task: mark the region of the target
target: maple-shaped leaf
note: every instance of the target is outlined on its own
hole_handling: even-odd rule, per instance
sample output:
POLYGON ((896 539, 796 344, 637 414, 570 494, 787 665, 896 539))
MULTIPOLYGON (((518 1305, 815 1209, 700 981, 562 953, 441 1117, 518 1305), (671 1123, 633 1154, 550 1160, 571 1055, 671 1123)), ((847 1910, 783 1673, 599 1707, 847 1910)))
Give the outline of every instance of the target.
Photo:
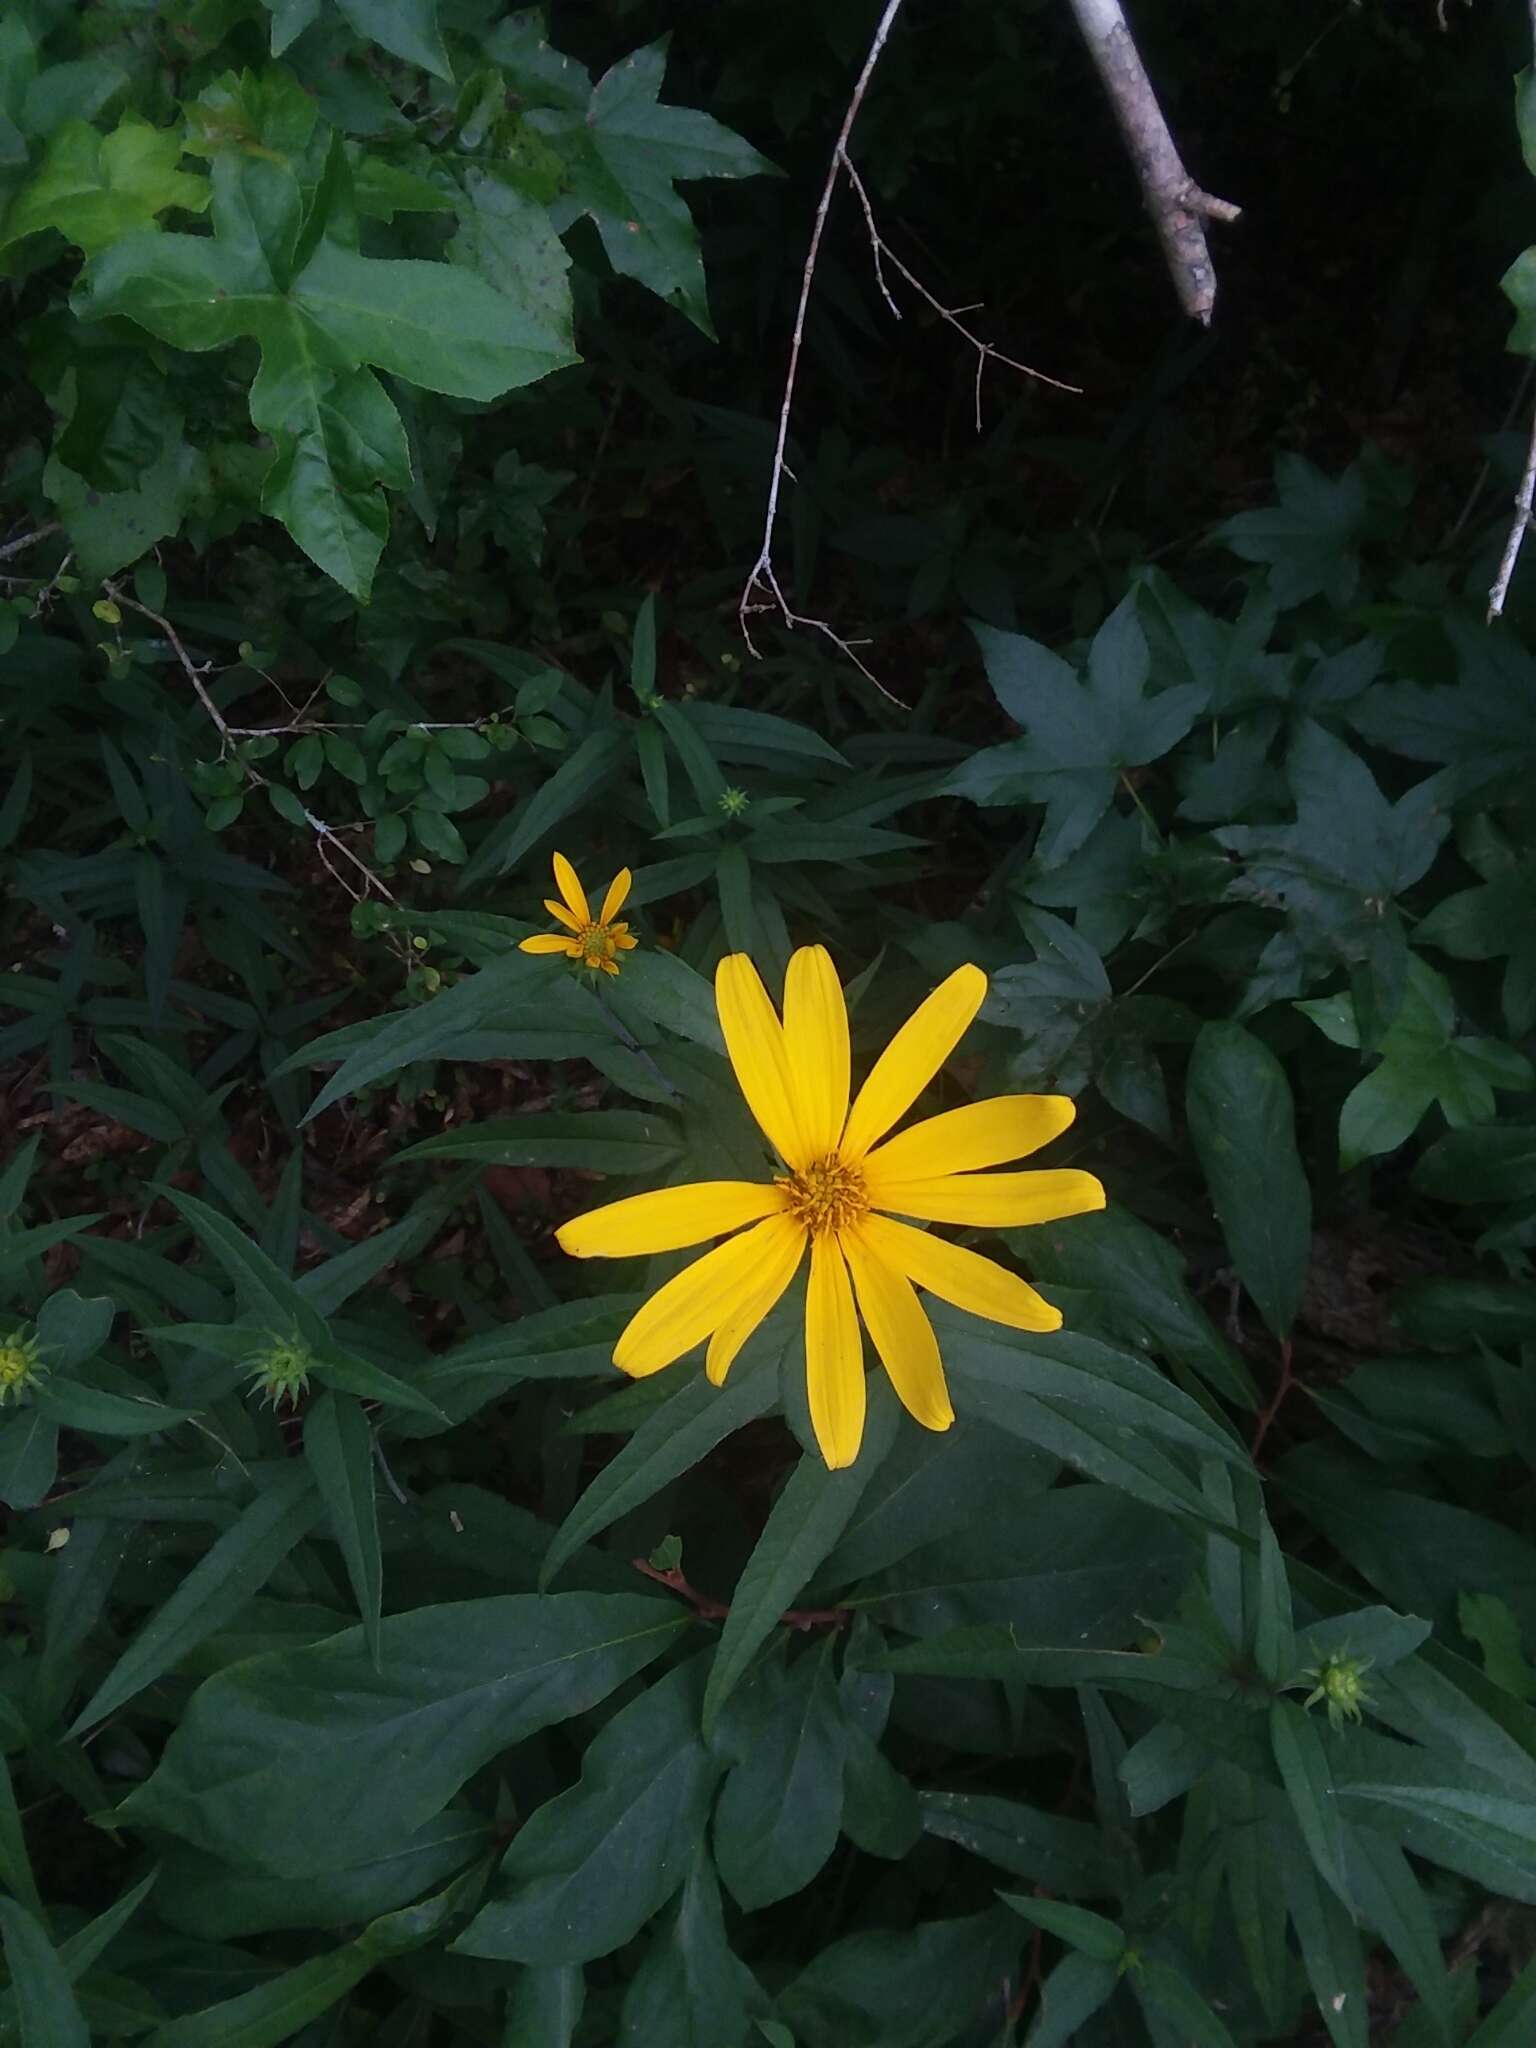
POLYGON ((1082 681, 1066 662, 1030 638, 973 623, 993 690, 1004 710, 1026 729, 1026 737, 972 755, 946 782, 944 790, 984 805, 1032 801, 1047 805, 1035 855, 1046 867, 1062 862, 1081 846, 1107 811, 1124 771, 1160 759, 1186 735, 1208 699, 1205 686, 1189 683, 1149 695, 1150 655, 1131 595, 1123 600, 1092 641, 1082 681))
POLYGON ((1359 580, 1359 550, 1365 535, 1370 510, 1365 479, 1358 465, 1353 465, 1338 479, 1329 478, 1298 455, 1282 455, 1276 461, 1276 485, 1280 504, 1239 514, 1222 523, 1212 535, 1245 561, 1269 565, 1272 599, 1282 608, 1294 607, 1321 593, 1339 608, 1352 602, 1359 580))
MULTIPOLYGON (((1403 1002, 1380 1044, 1381 1060, 1352 1090, 1342 1107, 1339 1131, 1340 1163, 1343 1170, 1405 1144, 1429 1109, 1437 1103, 1453 1129, 1488 1121, 1495 1114, 1495 1090, 1529 1090, 1535 1078, 1529 1060, 1501 1041, 1456 1035, 1456 1003, 1444 978, 1416 956, 1409 960, 1403 1002)), ((1296 1004, 1334 1042, 1357 1050, 1363 1043, 1357 1006, 1349 996, 1337 996, 1296 1004)))
POLYGON ((776 172, 776 167, 734 132, 700 111, 659 104, 658 96, 665 68, 666 43, 659 41, 618 62, 596 83, 584 108, 539 107, 526 114, 527 125, 545 137, 563 160, 569 189, 550 211, 560 232, 584 214, 594 222, 615 272, 634 278, 685 313, 702 332, 714 339, 696 230, 674 181, 720 177, 736 178, 776 172))
POLYGON ((486 401, 574 361, 568 338, 539 322, 528 301, 514 302, 460 264, 366 257, 327 235, 324 221, 306 217, 299 181, 281 162, 229 150, 213 161, 212 236, 139 232, 115 243, 92 262, 74 304, 83 318, 126 317, 175 347, 204 352, 246 337, 256 340, 262 360, 249 399, 252 423, 275 447, 262 500, 316 564, 359 599, 366 599, 387 528, 387 508, 379 487, 404 489, 412 482, 408 443, 398 412, 374 370, 449 396, 486 401))
POLYGON ((1527 776, 1536 765, 1536 660, 1502 621, 1486 626, 1481 619, 1452 614, 1443 625, 1457 660, 1458 680, 1453 684, 1379 683, 1348 709, 1349 721, 1363 737, 1409 759, 1443 764, 1455 770, 1456 791, 1463 796, 1510 775, 1527 776))
POLYGON ((40 231, 54 229, 90 256, 128 233, 151 228, 158 214, 172 207, 201 213, 209 202, 209 180, 177 169, 184 149, 180 128, 160 130, 136 115, 125 114, 112 134, 102 135, 85 120, 67 120, 50 136, 39 170, 17 194, 4 225, 4 247, 40 231))
POLYGON ((1427 871, 1450 825, 1443 786, 1432 776, 1393 803, 1383 796, 1365 762, 1341 741, 1310 720, 1300 727, 1287 758, 1287 774, 1298 812, 1293 824, 1221 828, 1213 836, 1247 865, 1228 893, 1284 912, 1288 929, 1271 944, 1241 1007, 1248 1014, 1266 1002, 1298 994, 1313 968, 1342 964, 1359 974, 1356 991, 1368 1013, 1365 1026, 1368 1042, 1389 1020, 1401 999, 1407 947, 1396 899, 1427 871))

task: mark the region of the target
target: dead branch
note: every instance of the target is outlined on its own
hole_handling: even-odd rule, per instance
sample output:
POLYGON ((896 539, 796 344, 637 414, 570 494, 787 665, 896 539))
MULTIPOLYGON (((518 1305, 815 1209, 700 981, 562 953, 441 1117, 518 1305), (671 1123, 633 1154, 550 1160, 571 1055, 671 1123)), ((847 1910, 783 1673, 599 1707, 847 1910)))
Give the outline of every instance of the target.
MULTIPOLYGON (((1525 535, 1531 523, 1533 500, 1536 495, 1536 419, 1533 420, 1524 470, 1515 502, 1515 517, 1506 540, 1496 577, 1490 589, 1486 618, 1488 625, 1501 616, 1525 535)), ((1533 45, 1536 45, 1536 0, 1529 0, 1533 45)))
POLYGON ((1204 191, 1186 171, 1158 103, 1118 0, 1068 0, 1105 87, 1133 161, 1179 301, 1188 315, 1209 326, 1216 298, 1216 277, 1204 230, 1207 220, 1236 221, 1241 209, 1204 191))

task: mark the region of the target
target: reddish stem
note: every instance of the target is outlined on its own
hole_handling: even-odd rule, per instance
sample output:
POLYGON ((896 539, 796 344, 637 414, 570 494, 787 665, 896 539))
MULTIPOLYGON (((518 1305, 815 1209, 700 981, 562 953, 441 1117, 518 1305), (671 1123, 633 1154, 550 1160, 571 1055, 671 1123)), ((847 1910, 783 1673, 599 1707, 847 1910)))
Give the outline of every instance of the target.
POLYGON ((1288 1338, 1282 1341, 1280 1348, 1280 1374, 1271 1400, 1257 1418, 1250 1446, 1250 1455, 1256 1463, 1271 1425, 1295 1384, 1292 1366, 1292 1341, 1288 1338))
MULTIPOLYGON (((693 1587, 678 1568, 661 1570, 642 1558, 631 1559, 633 1569, 688 1601, 701 1620, 723 1620, 731 1611, 729 1606, 693 1587)), ((851 1620, 850 1610, 842 1606, 818 1609, 792 1609, 784 1611, 779 1618, 781 1625, 805 1631, 821 1628, 842 1628, 851 1620)))

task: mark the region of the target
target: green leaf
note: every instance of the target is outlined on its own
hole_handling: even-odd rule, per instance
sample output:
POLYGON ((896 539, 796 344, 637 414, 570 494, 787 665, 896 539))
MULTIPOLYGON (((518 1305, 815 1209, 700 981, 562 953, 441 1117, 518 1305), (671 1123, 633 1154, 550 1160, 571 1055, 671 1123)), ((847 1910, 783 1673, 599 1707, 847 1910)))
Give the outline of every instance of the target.
POLYGON ((1400 1848, 1371 1828, 1351 1828, 1348 1843, 1350 1890, 1366 1923, 1379 1933, 1408 1976, 1445 2039, 1453 2038, 1453 1994, 1433 1913, 1417 1875, 1400 1848))
MULTIPOLYGON (((696 1856, 671 1926, 654 1940, 625 1994, 618 2048, 650 2048, 663 2041, 671 2048, 741 2048, 758 1994, 750 1973, 731 1951, 726 1937, 718 1885, 705 1853, 696 1856)), ((520 2037, 510 2036, 508 2048, 523 2048, 520 2037)), ((543 2043, 528 2042, 525 2048, 545 2048, 543 2043)))
POLYGON ((1525 1967, 1500 2003, 1467 2040, 1464 2048, 1518 2048, 1528 2038, 1533 2015, 1536 2015, 1536 1958, 1525 1967))
POLYGON ((585 2001, 585 1977, 579 1966, 538 1966, 518 1970, 508 2001, 503 2048, 573 2048, 585 2001))
POLYGON ((831 1660, 831 1642, 787 1665, 779 1657, 767 1662, 746 1691, 738 1695, 722 1732, 722 1744, 735 1758, 717 1804, 713 1834, 714 1854, 722 1881, 744 1911, 758 1910, 806 1888, 824 1866, 836 1846, 842 1809, 844 1736, 831 1660))
POLYGON ((1064 2048, 1079 2038, 1078 2030, 1110 2000, 1119 1980, 1117 1971, 1108 1964, 1081 1953, 1069 1953, 1055 1966, 1040 1988, 1038 2015, 1026 2038, 1027 2048, 1064 2048))
POLYGON ((1111 1858, 1099 1829, 1085 1821, 1069 1819, 993 1795, 927 1790, 919 1795, 924 1831, 956 1844, 1013 1875, 1035 1881, 1045 1892, 1101 1898, 1114 1890, 1111 1858))
POLYGON ((773 166, 742 139, 702 112, 658 104, 665 64, 664 42, 636 51, 612 67, 593 88, 586 108, 534 108, 526 117, 529 127, 546 138, 564 161, 568 191, 553 212, 558 228, 583 214, 593 220, 615 272, 636 279, 683 312, 702 332, 713 338, 696 232, 687 208, 674 189, 674 181, 710 177, 737 178, 772 171, 773 166))
POLYGON ((407 64, 418 66, 451 84, 454 75, 438 27, 436 0, 335 0, 339 11, 362 41, 376 43, 407 64))
POLYGON ((1020 1916, 1088 1956, 1112 1965, 1119 1964, 1126 1946, 1126 1937, 1119 1926, 1098 1913, 1061 1901, 1026 1895, 999 1893, 1003 1903, 1020 1916))
POLYGON ((712 984, 676 955, 656 948, 641 948, 626 958, 614 1001, 621 1014, 632 1006, 641 1016, 667 1031, 723 1056, 724 1044, 717 1017, 712 984))
POLYGON ((129 1438, 157 1434, 188 1420, 196 1411, 170 1407, 149 1396, 128 1397, 79 1382, 51 1379, 39 1382, 34 1392, 35 1405, 57 1425, 90 1433, 129 1438))
POLYGON ((1322 1881, 1297 1831, 1276 1831, 1277 1869, 1270 1870, 1268 1911, 1274 1913, 1273 1888, 1278 1875, 1296 1928, 1303 1963, 1321 2016, 1335 2048, 1368 2048, 1370 2017, 1362 1942, 1347 1910, 1333 1890, 1322 1881))
POLYGON ((19 1511, 35 1507, 53 1487, 58 1470, 58 1425, 40 1406, 34 1405, 0 1424, 0 1501, 19 1511))
POLYGON ((571 361, 568 346, 536 326, 521 308, 461 265, 365 257, 322 234, 296 275, 285 277, 270 230, 271 217, 254 211, 268 193, 292 189, 283 206, 297 220, 297 184, 285 167, 264 163, 265 185, 247 175, 247 159, 227 150, 213 159, 212 238, 140 230, 115 242, 94 259, 78 302, 82 318, 126 317, 175 347, 202 353, 248 336, 258 343, 262 362, 249 396, 252 425, 271 438, 276 451, 264 485, 264 501, 323 570, 359 599, 366 599, 388 521, 377 485, 403 490, 410 482, 409 453, 398 413, 373 371, 452 396, 487 401, 571 361))
POLYGON ((383 1576, 374 1481, 374 1434, 366 1413, 355 1399, 326 1392, 308 1408, 304 1420, 304 1453, 324 1501, 334 1535, 344 1559, 376 1669, 381 1669, 380 1624, 383 1576))
POLYGON ((188 1222, 201 1244, 227 1272, 243 1305, 264 1331, 275 1337, 291 1334, 314 1352, 329 1348, 329 1332, 326 1324, 299 1289, 235 1223, 199 1199, 168 1188, 166 1196, 188 1222))
POLYGON ((324 1508, 309 1470, 294 1465, 273 1480, 178 1584, 175 1591, 143 1626, 75 1720, 71 1733, 94 1724, 173 1668, 203 1640, 230 1620, 270 1577, 275 1568, 318 1522, 324 1508))
POLYGON ((1150 2021, 1157 2014, 1179 2028, 1178 2039, 1183 2048, 1235 2048, 1234 2037, 1209 2003, 1180 1970, 1149 1957, 1138 1962, 1131 1975, 1132 1988, 1150 2021))
POLYGON ((1016 1976, 1020 1944, 1016 1917, 999 1908, 969 1917, 918 1922, 905 1928, 854 1933, 825 1948, 781 1993, 774 2007, 802 2048, 928 2048, 965 2037, 985 2023, 994 2031, 1002 2015, 1002 1985, 1016 1976))
POLYGON ((26 1910, 40 1920, 45 1919, 45 1909, 37 1888, 10 1770, 4 1758, 0 1755, 0 1879, 9 1891, 17 1896, 26 1910))
POLYGON ((1412 1175, 1415 1188, 1434 1199, 1456 1204, 1526 1202, 1536 1199, 1536 1124, 1500 1122, 1490 1127, 1446 1131, 1419 1159, 1412 1175))
POLYGON ((1185 683, 1149 696, 1150 659, 1133 592, 1111 615, 1092 642, 1083 683, 1066 663, 1029 638, 972 622, 992 688, 1003 709, 1026 729, 1027 737, 976 753, 949 777, 944 790, 982 804, 1041 802, 1047 807, 1035 857, 1048 868, 1063 862, 1081 846, 1110 807, 1123 771, 1162 758, 1190 729, 1208 699, 1206 688, 1185 683))
POLYGON ((527 802, 491 830, 465 867, 463 879, 465 885, 504 875, 560 823, 590 801, 614 776, 627 754, 627 736, 621 728, 609 726, 587 734, 527 802))
POLYGON ((174 1834, 243 1869, 295 1877, 351 1869, 386 1851, 437 1815, 474 1771, 538 1730, 587 1710, 669 1648, 688 1622, 672 1605, 643 1596, 584 1594, 517 1595, 443 1604, 383 1618, 383 1672, 376 1672, 363 1629, 353 1629, 302 1648, 246 1658, 198 1687, 153 1776, 125 1802, 126 1816, 174 1834))
POLYGON ((374 1959, 356 1942, 290 1968, 269 1981, 235 1997, 171 2021, 151 2034, 144 2048, 277 2048, 277 2044, 291 2041, 308 2022, 323 2015, 374 1968, 374 1959))
POLYGON ((771 1325, 738 1359, 723 1389, 713 1387, 699 1369, 685 1375, 672 1367, 678 1383, 583 1493, 552 1539, 540 1576, 541 1587, 547 1587, 576 1551, 636 1506, 643 1504, 737 1429, 768 1412, 778 1398, 777 1354, 786 1342, 794 1345, 798 1337, 780 1335, 774 1346, 771 1325))
POLYGON ((1322 594, 1335 606, 1346 607, 1354 597, 1360 573, 1359 550, 1365 536, 1368 505, 1364 480, 1359 465, 1351 465, 1341 478, 1332 480, 1298 455, 1279 455, 1275 463, 1278 506, 1236 514, 1216 528, 1212 539, 1223 543, 1242 559, 1270 566, 1270 588, 1276 605, 1291 608, 1322 594))
POLYGON ((576 1168, 605 1174, 659 1175, 676 1161, 683 1142, 675 1127, 654 1113, 617 1110, 589 1110, 576 1113, 543 1112, 462 1124, 395 1154, 394 1163, 415 1158, 462 1159, 482 1164, 576 1168))
POLYGON ((669 1673, 611 1719, 587 1749, 579 1783, 539 1808, 522 1827, 502 1864, 500 1884, 512 1886, 510 1895, 484 1905, 453 1946, 457 1953, 528 1963, 578 1963, 607 1954, 633 1937, 679 1888, 692 1862, 723 1761, 709 1754, 699 1734, 700 1667, 697 1658, 669 1673))
POLYGON ((1208 1023, 1202 1029, 1190 1059, 1186 1099, 1189 1129, 1233 1263, 1273 1336, 1287 1340, 1300 1304, 1311 1243, 1312 1198, 1296 1146, 1294 1104, 1283 1067, 1266 1045, 1236 1023, 1208 1023))
POLYGON ((703 1722, 706 1738, 713 1733, 720 1711, 784 1611, 809 1582, 844 1531, 872 1476, 883 1462, 895 1436, 899 1410, 887 1387, 880 1383, 874 1388, 860 1452, 852 1467, 830 1472, 819 1457, 803 1456, 779 1496, 737 1584, 710 1671, 704 1699, 703 1722))
POLYGON ((1346 1868, 1346 1837, 1332 1771, 1318 1727, 1302 1707, 1287 1699, 1274 1699, 1269 1711, 1271 1745, 1281 1779, 1302 1835, 1317 1870, 1347 1909, 1352 1910, 1346 1868))
POLYGON ((61 1289, 50 1296, 38 1313, 36 1332, 41 1353, 50 1372, 72 1372, 92 1358, 107 1340, 116 1312, 115 1304, 107 1297, 84 1298, 72 1289, 61 1289))
POLYGON ((157 214, 171 207, 201 213, 210 201, 208 179, 178 170, 184 147, 180 127, 158 130, 137 114, 125 113, 112 133, 103 136, 85 120, 67 120, 49 135, 42 162, 30 182, 19 192, 5 221, 2 247, 27 235, 52 227, 90 256, 134 230, 150 228, 157 214))
POLYGON ((90 2036, 67 1975, 39 1920, 13 1900, 0 1899, 0 1926, 18 2012, 22 2048, 90 2048, 90 2036))

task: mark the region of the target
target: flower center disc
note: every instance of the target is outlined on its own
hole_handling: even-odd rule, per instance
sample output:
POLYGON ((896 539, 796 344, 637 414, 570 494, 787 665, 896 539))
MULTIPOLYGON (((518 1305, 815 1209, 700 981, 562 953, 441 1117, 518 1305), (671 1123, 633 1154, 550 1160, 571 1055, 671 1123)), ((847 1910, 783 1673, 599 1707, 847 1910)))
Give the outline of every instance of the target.
POLYGON ((793 1218, 811 1234, 841 1230, 866 1212, 870 1204, 862 1172, 833 1154, 793 1175, 777 1179, 776 1184, 784 1189, 793 1218))
POLYGON ((615 957, 617 949, 607 927, 595 922, 584 927, 577 936, 583 961, 590 966, 596 966, 615 957))

